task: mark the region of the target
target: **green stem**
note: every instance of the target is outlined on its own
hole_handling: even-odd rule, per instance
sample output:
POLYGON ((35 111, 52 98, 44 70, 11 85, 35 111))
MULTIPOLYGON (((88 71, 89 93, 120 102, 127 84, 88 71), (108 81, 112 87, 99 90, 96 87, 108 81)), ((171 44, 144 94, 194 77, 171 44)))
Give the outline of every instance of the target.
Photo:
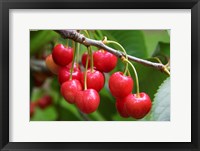
MULTIPOLYGON (((87 72, 89 59, 89 56, 87 56, 86 64, 85 68, 84 77, 84 90, 87 90, 87 72)), ((87 46, 88 50, 88 55, 89 53, 89 48, 87 46)))
POLYGON ((83 30, 86 34, 89 39, 90 37, 90 36, 87 30, 83 30))
POLYGON ((76 52, 75 42, 73 40, 73 45, 74 53, 72 63, 70 70, 70 80, 72 80, 72 75, 74 67, 75 58, 76 54, 75 56, 76 52))
POLYGON ((69 45, 69 39, 66 39, 66 45, 64 46, 68 47, 69 45))
MULTIPOLYGON (((92 53, 91 46, 89 46, 88 49, 88 55, 90 56, 90 60, 91 72, 95 71, 94 70, 93 56, 92 53)), ((90 37, 89 32, 87 30, 83 30, 86 34, 89 39, 90 37)))
POLYGON ((137 91, 136 95, 139 99, 140 95, 139 84, 139 81, 136 69, 135 68, 132 63, 128 60, 126 59, 125 61, 129 63, 131 66, 134 72, 136 80, 136 93, 137 91))
POLYGON ((77 46, 77 50, 76 54, 77 52, 76 57, 76 62, 78 66, 79 63, 79 57, 80 47, 80 43, 78 43, 77 46))
MULTIPOLYGON (((127 61, 128 59, 128 57, 126 51, 123 47, 122 45, 115 41, 113 41, 107 40, 106 43, 109 44, 111 43, 114 44, 118 45, 124 53, 126 57, 127 61)), ((124 73, 125 76, 128 71, 128 63, 126 63, 124 73)))
POLYGON ((95 71, 94 70, 94 63, 92 51, 90 45, 88 48, 89 50, 90 60, 91 72, 95 71))
POLYGON ((153 59, 157 60, 158 62, 162 64, 161 60, 157 57, 153 57, 153 59))
POLYGON ((170 73, 169 70, 167 68, 167 66, 164 70, 170 77, 170 73))

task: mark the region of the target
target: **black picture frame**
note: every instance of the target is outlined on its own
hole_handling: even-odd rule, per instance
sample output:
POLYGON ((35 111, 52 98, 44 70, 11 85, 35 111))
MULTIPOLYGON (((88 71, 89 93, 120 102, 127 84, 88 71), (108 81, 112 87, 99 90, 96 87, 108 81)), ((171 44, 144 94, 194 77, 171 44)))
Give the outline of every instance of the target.
POLYGON ((98 0, 94 1, 90 0, 44 0, 31 0, 27 1, 23 0, 0 0, 0 33, 2 33, 0 37, 0 84, 1 82, 0 89, 0 123, 0 146, 1 150, 13 150, 11 151, 18 150, 111 150, 109 149, 118 150, 163 150, 190 151, 188 150, 196 151, 200 151, 200 111, 199 113, 200 105, 200 96, 198 92, 199 90, 200 82, 199 78, 200 72, 200 62, 198 58, 200 59, 200 13, 200 4, 199 0, 117 0, 98 0), (191 46, 192 54, 191 79, 192 109, 191 135, 192 137, 191 142, 173 142, 175 143, 167 142, 163 143, 153 142, 125 143, 127 142, 119 143, 113 142, 105 143, 107 142, 84 143, 80 142, 66 143, 57 142, 51 143, 44 142, 44 143, 33 142, 35 143, 25 142, 9 142, 9 81, 9 9, 75 9, 73 8, 80 9, 148 9, 191 9, 191 46))

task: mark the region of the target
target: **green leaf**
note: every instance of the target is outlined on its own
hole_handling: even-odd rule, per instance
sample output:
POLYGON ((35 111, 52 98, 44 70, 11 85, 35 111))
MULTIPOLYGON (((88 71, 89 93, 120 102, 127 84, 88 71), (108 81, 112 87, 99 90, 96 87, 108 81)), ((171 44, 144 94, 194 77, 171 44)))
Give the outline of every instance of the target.
POLYGON ((170 44, 169 43, 159 42, 155 51, 154 52, 152 56, 161 56, 170 57, 170 44))
POLYGON ((115 101, 113 97, 111 95, 109 91, 105 86, 100 92, 99 95, 100 93, 100 104, 98 110, 101 115, 107 120, 112 120, 112 116, 116 113, 115 105, 115 101))
POLYGON ((58 101, 60 101, 59 106, 61 107, 59 108, 60 114, 59 112, 60 118, 59 116, 60 120, 71 121, 77 121, 82 120, 82 116, 81 118, 79 111, 78 113, 77 107, 73 104, 70 104, 66 101, 65 100, 62 96, 58 101))
POLYGON ((142 30, 142 31, 144 35, 145 42, 149 58, 151 55, 152 57, 152 55, 156 48, 159 42, 169 43, 170 41, 170 37, 167 31, 168 30, 142 30))
POLYGON ((151 112, 152 120, 161 121, 169 121, 170 119, 170 77, 168 78, 162 83, 157 92, 155 95, 155 96, 152 109, 151 112))
POLYGON ((87 114, 84 115, 88 116, 91 120, 96 121, 106 121, 106 120, 101 114, 98 110, 92 113, 87 115, 87 114))
POLYGON ((35 113, 31 119, 31 121, 52 121, 56 120, 58 115, 57 114, 55 107, 51 106, 48 107, 44 109, 41 109, 37 107, 36 109, 35 107, 35 113))
POLYGON ((121 117, 119 113, 117 113, 112 117, 113 119, 113 121, 134 121, 137 120, 131 117, 125 118, 121 117))
POLYGON ((51 30, 39 30, 37 31, 30 31, 30 53, 31 55, 36 52, 40 50, 44 45, 51 41, 55 38, 59 37, 59 35, 55 32, 51 30))
MULTIPOLYGON (((142 58, 148 58, 148 54, 146 48, 144 38, 144 36, 141 30, 106 30, 102 31, 103 35, 108 37, 108 40, 111 40, 116 41, 122 45, 125 49, 127 53, 127 54, 142 58)), ((118 46, 114 45, 111 45, 116 49, 121 50, 118 46)))

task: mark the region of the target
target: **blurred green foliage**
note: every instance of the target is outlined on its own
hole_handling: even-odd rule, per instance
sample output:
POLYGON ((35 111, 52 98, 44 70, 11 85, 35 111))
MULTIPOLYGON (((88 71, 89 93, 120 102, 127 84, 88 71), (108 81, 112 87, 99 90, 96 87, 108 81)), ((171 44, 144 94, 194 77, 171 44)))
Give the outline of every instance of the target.
MULTIPOLYGON (((80 113, 77 108, 73 105, 67 103, 63 98, 60 93, 60 88, 57 77, 54 75, 47 78, 39 87, 34 85, 34 77, 31 71, 30 82, 30 88, 31 94, 30 99, 33 103, 43 96, 41 95, 47 94, 51 96, 53 100, 52 105, 44 109, 37 108, 36 106, 35 113, 31 118, 32 121, 52 121, 56 120, 65 121, 82 121, 89 119, 95 121, 136 121, 132 118, 122 118, 117 112, 115 106, 115 100, 110 93, 108 88, 108 84, 109 76, 113 73, 117 71, 124 71, 124 65, 118 58, 118 63, 116 68, 111 72, 105 74, 106 80, 104 88, 99 92, 101 100, 100 105, 97 111, 91 114, 87 115, 80 113)), ((125 49, 129 55, 135 56, 140 58, 149 60, 153 62, 158 62, 152 57, 159 57, 161 61, 165 64, 169 61, 170 57, 170 37, 167 30, 94 30, 89 32, 92 39, 102 40, 105 35, 109 40, 116 41, 122 45, 125 49)), ((56 32, 49 30, 40 30, 36 31, 30 31, 30 58, 42 59, 38 56, 48 55, 47 54, 51 53, 53 46, 57 43, 72 45, 72 41, 61 38, 56 32)), ((164 92, 159 92, 159 87, 168 76, 165 74, 153 68, 144 66, 135 62, 134 65, 138 73, 140 88, 140 92, 146 92, 150 97, 153 103, 156 92, 162 97, 164 92)), ((156 112, 150 112, 147 116, 140 120, 158 120, 155 118, 153 119, 151 114, 161 114, 156 112)), ((80 47, 80 53, 79 60, 81 59, 81 55, 86 51, 86 47, 82 45, 80 47)), ((120 50, 118 46, 111 44, 109 46, 115 49, 120 50)), ((134 80, 136 80, 131 68, 129 68, 132 76, 134 80)), ((164 89, 166 89, 170 92, 170 87, 168 86, 164 89)), ((95 47, 92 47, 93 50, 99 50, 95 47)), ((153 115, 153 117, 158 117, 157 115, 153 115)), ((136 92, 134 88, 133 93, 136 92)), ((169 99, 165 101, 170 101, 169 99)))

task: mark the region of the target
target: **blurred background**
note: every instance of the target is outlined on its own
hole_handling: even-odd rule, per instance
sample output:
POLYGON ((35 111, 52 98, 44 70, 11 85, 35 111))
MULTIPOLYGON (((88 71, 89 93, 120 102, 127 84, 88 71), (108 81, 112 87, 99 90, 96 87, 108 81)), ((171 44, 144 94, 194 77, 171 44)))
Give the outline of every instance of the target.
MULTIPOLYGON (((101 100, 98 110, 91 114, 83 114, 74 105, 67 103, 61 95, 60 91, 60 87, 57 76, 52 74, 46 67, 45 62, 45 58, 51 53, 54 46, 59 43, 65 45, 67 44, 72 47, 72 41, 64 39, 53 30, 35 30, 30 32, 30 121, 85 121, 89 120, 96 121, 136 121, 134 118, 124 118, 120 116, 115 107, 115 100, 108 88, 108 80, 111 74, 117 71, 124 71, 124 64, 118 59, 117 67, 111 72, 105 74, 105 87, 99 92, 101 100)), ((134 56, 154 62, 159 62, 153 57, 158 57, 164 65, 170 61, 170 31, 166 30, 88 30, 91 39, 102 40, 105 35, 110 40, 116 41, 124 47, 128 54, 134 56)), ((169 109, 165 114, 165 112, 161 107, 158 97, 166 95, 158 91, 161 85, 168 77, 167 75, 155 69, 141 65, 137 63, 133 63, 138 73, 141 92, 146 92, 150 97, 153 103, 153 107, 150 113, 142 119, 138 120, 137 121, 141 121, 170 120, 169 109)), ((81 56, 87 49, 84 45, 80 45, 80 53, 78 58, 81 64, 81 56)), ((170 109, 170 100, 166 99, 163 106, 170 109)), ((170 91, 170 86, 167 84, 165 92, 169 97, 170 91)), ((118 46, 109 44, 110 47, 120 50, 118 46)), ((130 67, 131 74, 134 80, 135 77, 130 67)), ((95 47, 92 47, 93 52, 94 51, 99 49, 95 47)), ((133 91, 134 94, 135 89, 133 91)))

